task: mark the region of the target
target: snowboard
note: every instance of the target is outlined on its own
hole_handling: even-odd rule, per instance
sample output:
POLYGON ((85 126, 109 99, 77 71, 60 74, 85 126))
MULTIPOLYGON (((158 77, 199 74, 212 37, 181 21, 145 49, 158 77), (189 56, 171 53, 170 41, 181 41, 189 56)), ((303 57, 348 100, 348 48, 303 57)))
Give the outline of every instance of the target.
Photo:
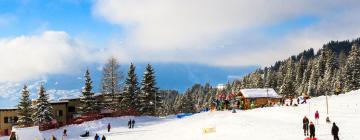
POLYGON ((318 140, 315 136, 315 138, 306 137, 308 138, 303 139, 306 140, 318 140))

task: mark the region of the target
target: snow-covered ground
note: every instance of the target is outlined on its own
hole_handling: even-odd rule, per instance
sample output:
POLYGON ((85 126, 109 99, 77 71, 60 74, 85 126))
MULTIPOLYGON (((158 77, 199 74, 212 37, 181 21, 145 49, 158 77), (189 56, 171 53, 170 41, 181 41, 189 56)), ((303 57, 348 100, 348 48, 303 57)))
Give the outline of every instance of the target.
MULTIPOLYGON (((262 108, 244 111, 238 110, 236 114, 229 111, 224 111, 200 113, 192 116, 179 119, 173 116, 165 118, 145 117, 135 117, 136 122, 135 129, 129 130, 127 127, 127 121, 132 117, 106 118, 96 121, 89 122, 79 125, 67 126, 68 134, 67 140, 92 140, 95 134, 105 135, 108 140, 120 140, 124 139, 129 140, 170 140, 220 140, 241 139, 262 140, 266 139, 277 140, 300 140, 304 139, 302 127, 302 118, 306 115, 312 121, 314 121, 314 113, 317 109, 320 114, 320 120, 318 125, 316 125, 316 136, 321 140, 328 140, 332 139, 331 133, 331 128, 332 124, 325 123, 326 111, 326 105, 325 96, 309 99, 308 104, 297 106, 299 107, 280 107, 262 108), (216 133, 203 134, 202 129, 208 127, 216 127, 216 133), (86 131, 84 130, 89 130, 91 136, 87 138, 81 138, 78 136, 86 131), (113 125, 110 134, 106 130, 106 126, 109 122, 113 125)), ((340 129, 340 140, 360 140, 360 90, 341 95, 329 97, 329 116, 331 120, 336 122, 340 129)), ((43 136, 48 139, 52 134, 61 139, 63 129, 51 130, 42 132, 43 136)), ((6 139, 4 136, 0 140, 6 139)))

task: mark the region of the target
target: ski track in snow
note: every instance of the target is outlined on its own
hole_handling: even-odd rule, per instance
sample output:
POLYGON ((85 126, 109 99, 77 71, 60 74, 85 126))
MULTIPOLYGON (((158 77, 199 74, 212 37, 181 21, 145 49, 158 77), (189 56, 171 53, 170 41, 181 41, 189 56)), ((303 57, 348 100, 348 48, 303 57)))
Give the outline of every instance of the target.
MULTIPOLYGON (((160 118, 144 116, 140 117, 133 117, 129 116, 114 118, 105 118, 100 120, 88 122, 78 125, 71 125, 55 130, 50 130, 42 132, 43 136, 48 139, 54 134, 59 140, 65 127, 68 131, 68 136, 64 140, 93 140, 95 133, 106 136, 107 140, 142 140, 146 139, 151 140, 217 140, 244 139, 261 140, 267 139, 276 140, 303 140, 302 120, 305 115, 316 124, 314 120, 314 113, 317 109, 320 114, 319 124, 315 125, 316 129, 316 135, 319 140, 328 140, 332 139, 331 132, 332 123, 330 124, 325 123, 326 113, 326 104, 325 97, 323 96, 308 100, 308 104, 301 105, 297 107, 275 107, 261 108, 243 111, 238 109, 236 114, 229 111, 222 111, 201 113, 188 117, 178 119, 174 116, 169 116, 166 118, 160 118), (216 127, 216 133, 203 134, 202 129, 206 127, 216 127), (131 118, 136 120, 135 128, 130 130, 127 127, 127 121, 131 118), (90 137, 84 138, 78 137, 87 130, 90 130, 90 137), (112 128, 110 133, 107 132, 106 127, 110 121, 112 128), (310 104, 310 113, 309 110, 309 102, 310 104)), ((335 121, 340 129, 340 140, 360 140, 360 114, 359 110, 360 100, 360 90, 348 93, 329 97, 329 116, 331 121, 335 121)), ((7 137, 0 137, 0 140, 5 140, 7 137)))

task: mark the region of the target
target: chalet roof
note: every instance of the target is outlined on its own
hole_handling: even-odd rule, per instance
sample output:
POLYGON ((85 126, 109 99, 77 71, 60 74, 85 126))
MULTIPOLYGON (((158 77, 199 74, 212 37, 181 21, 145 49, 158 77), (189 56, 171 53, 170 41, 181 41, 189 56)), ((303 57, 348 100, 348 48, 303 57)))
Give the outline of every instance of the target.
POLYGON ((272 98, 281 98, 281 96, 277 94, 275 90, 271 88, 257 88, 253 89, 241 89, 240 91, 245 98, 259 98, 263 97, 272 98))
POLYGON ((17 110, 17 107, 2 107, 1 106, 0 111, 8 111, 17 110))

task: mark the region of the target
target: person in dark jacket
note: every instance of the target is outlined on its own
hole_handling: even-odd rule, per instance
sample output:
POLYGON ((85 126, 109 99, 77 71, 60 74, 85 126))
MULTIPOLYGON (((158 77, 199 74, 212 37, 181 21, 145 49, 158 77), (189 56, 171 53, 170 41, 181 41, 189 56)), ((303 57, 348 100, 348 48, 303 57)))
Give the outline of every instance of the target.
POLYGON ((106 137, 103 135, 101 139, 102 140, 106 140, 106 137))
POLYGON ((131 124, 131 128, 134 128, 135 122, 135 120, 132 120, 131 124))
POLYGON ((313 122, 310 122, 309 128, 310 130, 310 138, 315 138, 315 124, 314 126, 313 122))
POLYGON ((332 134, 334 138, 334 140, 339 140, 338 134, 339 130, 338 126, 334 123, 336 122, 334 122, 332 128, 332 134))
POLYGON ((110 132, 111 126, 109 122, 107 127, 108 131, 109 132, 110 132))
POLYGON ((309 136, 309 121, 307 117, 305 116, 304 115, 303 122, 303 126, 304 134, 305 136, 309 136))
POLYGON ((99 135, 97 133, 94 138, 94 140, 98 140, 99 139, 99 135))
POLYGON ((128 127, 130 130, 132 123, 131 118, 128 122, 128 127))
POLYGON ((67 129, 64 129, 63 132, 63 136, 67 136, 67 129))

